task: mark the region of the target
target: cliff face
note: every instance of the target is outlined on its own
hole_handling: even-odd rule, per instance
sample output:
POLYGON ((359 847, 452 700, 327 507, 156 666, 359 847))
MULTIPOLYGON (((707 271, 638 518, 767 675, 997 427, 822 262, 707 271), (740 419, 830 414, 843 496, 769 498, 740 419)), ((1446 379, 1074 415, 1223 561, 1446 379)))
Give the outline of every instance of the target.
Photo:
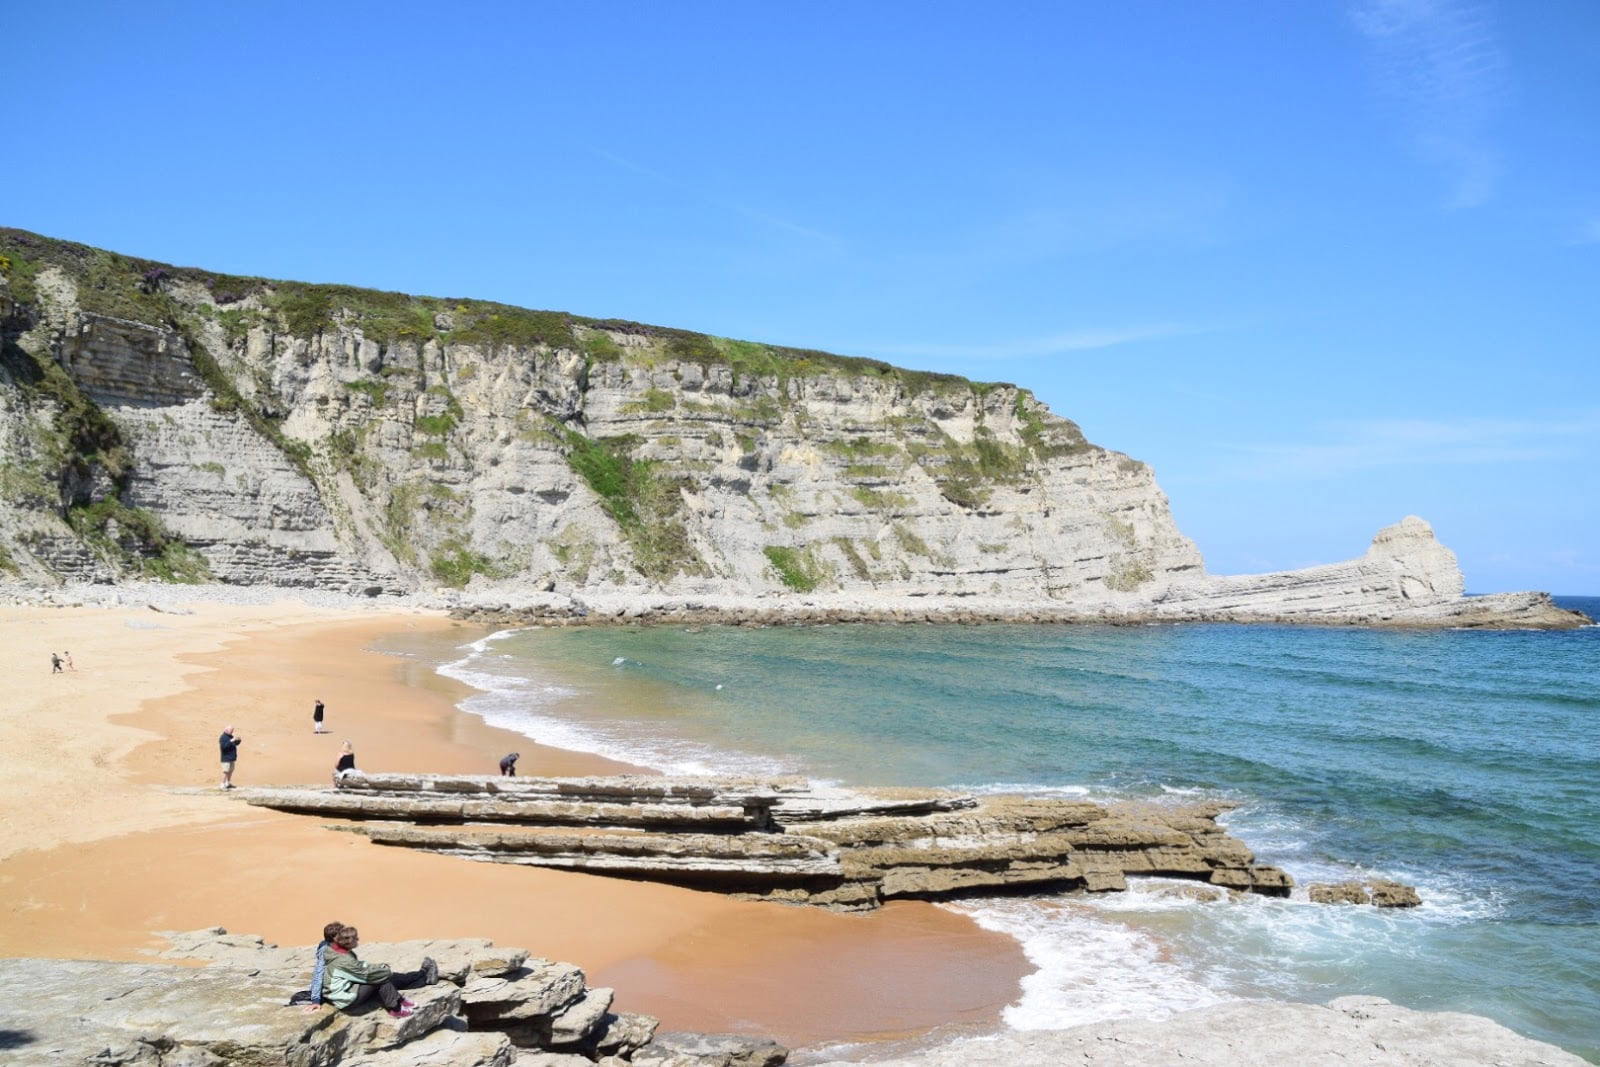
MULTIPOLYGON (((224 276, 152 263, 16 231, 0 231, 0 491, 9 507, 0 525, 0 566, 33 581, 151 576, 378 592, 465 585, 570 595, 652 592, 679 596, 784 594, 949 597, 1062 606, 1088 614, 1148 611, 1226 614, 1258 601, 1257 579, 1207 580, 1196 547, 1180 533, 1147 465, 1092 444, 1023 389, 897 369, 884 364, 651 327, 487 304, 224 276)), ((1430 590, 1453 597, 1449 583, 1424 565, 1430 590)), ((1416 592, 1402 577, 1393 587, 1402 605, 1416 592)), ((1343 571, 1311 584, 1345 589, 1343 571)))

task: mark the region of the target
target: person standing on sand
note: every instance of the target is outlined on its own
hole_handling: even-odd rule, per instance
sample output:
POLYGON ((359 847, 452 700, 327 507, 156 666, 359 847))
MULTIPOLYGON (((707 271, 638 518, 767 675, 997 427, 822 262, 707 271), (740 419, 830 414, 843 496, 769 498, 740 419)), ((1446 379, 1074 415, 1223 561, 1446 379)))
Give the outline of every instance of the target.
POLYGON ((51 654, 52 674, 62 673, 62 661, 60 656, 53 652, 51 654))
POLYGON ((333 772, 333 783, 336 789, 347 775, 360 773, 356 768, 352 742, 346 739, 341 746, 341 752, 333 772))
POLYGON ((222 733, 219 738, 219 742, 222 776, 221 789, 228 790, 235 788, 231 780, 237 758, 237 747, 243 738, 235 733, 235 726, 229 725, 222 733))
POLYGON ((519 758, 520 754, 516 752, 512 752, 502 758, 499 762, 500 771, 502 776, 516 776, 515 764, 519 758))
POLYGON ((69 651, 64 651, 62 655, 66 668, 70 671, 75 671, 75 666, 69 651))
POLYGON ((316 699, 313 710, 314 733, 319 734, 328 732, 324 727, 324 719, 325 709, 324 702, 320 699, 316 699))
POLYGON ((355 954, 359 939, 357 928, 344 925, 335 935, 328 951, 324 985, 321 991, 323 1000, 345 1011, 358 1007, 376 997, 392 1017, 403 1018, 412 1014, 415 1004, 399 995, 399 991, 433 984, 438 978, 438 966, 431 957, 425 957, 418 971, 396 975, 388 965, 362 963, 355 954))

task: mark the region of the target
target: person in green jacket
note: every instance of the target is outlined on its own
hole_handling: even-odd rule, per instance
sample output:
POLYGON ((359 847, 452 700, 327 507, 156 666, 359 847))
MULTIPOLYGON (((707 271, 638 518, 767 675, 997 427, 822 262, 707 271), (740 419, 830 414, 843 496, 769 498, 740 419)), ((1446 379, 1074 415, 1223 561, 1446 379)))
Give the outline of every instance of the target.
POLYGON ((359 941, 358 929, 342 925, 327 949, 321 1000, 347 1012, 367 1003, 376 997, 392 1017, 403 1018, 410 1015, 415 1004, 400 996, 399 990, 431 985, 438 977, 437 963, 430 957, 424 958, 421 969, 397 975, 387 964, 363 963, 354 953, 359 941))

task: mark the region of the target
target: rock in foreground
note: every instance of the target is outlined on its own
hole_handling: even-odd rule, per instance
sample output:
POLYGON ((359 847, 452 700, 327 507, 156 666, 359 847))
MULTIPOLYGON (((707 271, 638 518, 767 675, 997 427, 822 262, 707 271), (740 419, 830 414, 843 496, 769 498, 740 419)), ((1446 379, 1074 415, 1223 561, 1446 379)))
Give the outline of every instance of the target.
MULTIPOLYGON (((1524 1067, 1582 1067, 1585 1061, 1555 1046, 1522 1037, 1486 1018, 1458 1013, 1413 1011, 1371 996, 1346 996, 1325 1006, 1268 1002, 1237 1002, 1184 1013, 1163 1021, 1120 1020, 1055 1031, 1022 1032, 965 1041, 895 1059, 869 1061, 884 1067, 1061 1067, 1068 1064, 1098 1067, 1177 1063, 1226 1067, 1256 1064, 1291 1064, 1301 1067, 1466 1067, 1470 1065, 1520 1065, 1524 1067)), ((835 1062, 821 1067, 844 1067, 835 1062)))
POLYGON ((311 946, 280 949, 256 937, 237 936, 215 929, 172 935, 169 956, 210 961, 199 969, 168 963, 133 964, 50 960, 7 960, 0 970, 0 1062, 21 1067, 92 1065, 96 1067, 340 1067, 555 1067, 651 1065, 658 1067, 772 1067, 785 1061, 788 1051, 768 1041, 720 1035, 676 1035, 654 1048, 655 1018, 612 1013, 612 990, 586 988, 583 971, 570 964, 528 958, 526 950, 496 948, 484 940, 438 940, 365 945, 363 954, 401 971, 415 968, 426 955, 440 963, 440 981, 405 994, 418 1005, 413 1015, 397 1020, 374 1006, 356 1013, 288 1006, 288 996, 307 985, 314 960, 311 946))

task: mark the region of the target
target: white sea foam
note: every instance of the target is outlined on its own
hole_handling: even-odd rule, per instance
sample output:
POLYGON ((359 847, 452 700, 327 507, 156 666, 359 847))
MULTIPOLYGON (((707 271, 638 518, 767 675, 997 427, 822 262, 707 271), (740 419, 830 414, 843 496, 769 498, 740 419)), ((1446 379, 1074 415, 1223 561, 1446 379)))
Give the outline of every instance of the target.
POLYGON ((1182 1011, 1236 999, 1208 983, 1204 974, 1175 959, 1162 943, 1149 934, 1099 914, 1081 898, 1070 901, 1039 901, 1007 898, 945 905, 968 915, 981 927, 1015 937, 1036 971, 1022 979, 1020 1000, 1004 1009, 1004 1022, 1018 1030, 1055 1029, 1122 1017, 1163 1018, 1182 1011))
MULTIPOLYGON (((783 761, 725 750, 691 740, 643 733, 645 727, 636 720, 608 719, 583 719, 559 714, 558 705, 579 695, 577 688, 530 676, 525 659, 493 651, 494 645, 520 631, 502 630, 463 646, 466 656, 438 667, 437 672, 480 690, 460 703, 461 710, 480 716, 487 724, 520 733, 541 744, 572 751, 584 752, 673 774, 788 774, 796 769, 783 761)), ((622 666, 626 657, 618 657, 615 666, 622 666)))

